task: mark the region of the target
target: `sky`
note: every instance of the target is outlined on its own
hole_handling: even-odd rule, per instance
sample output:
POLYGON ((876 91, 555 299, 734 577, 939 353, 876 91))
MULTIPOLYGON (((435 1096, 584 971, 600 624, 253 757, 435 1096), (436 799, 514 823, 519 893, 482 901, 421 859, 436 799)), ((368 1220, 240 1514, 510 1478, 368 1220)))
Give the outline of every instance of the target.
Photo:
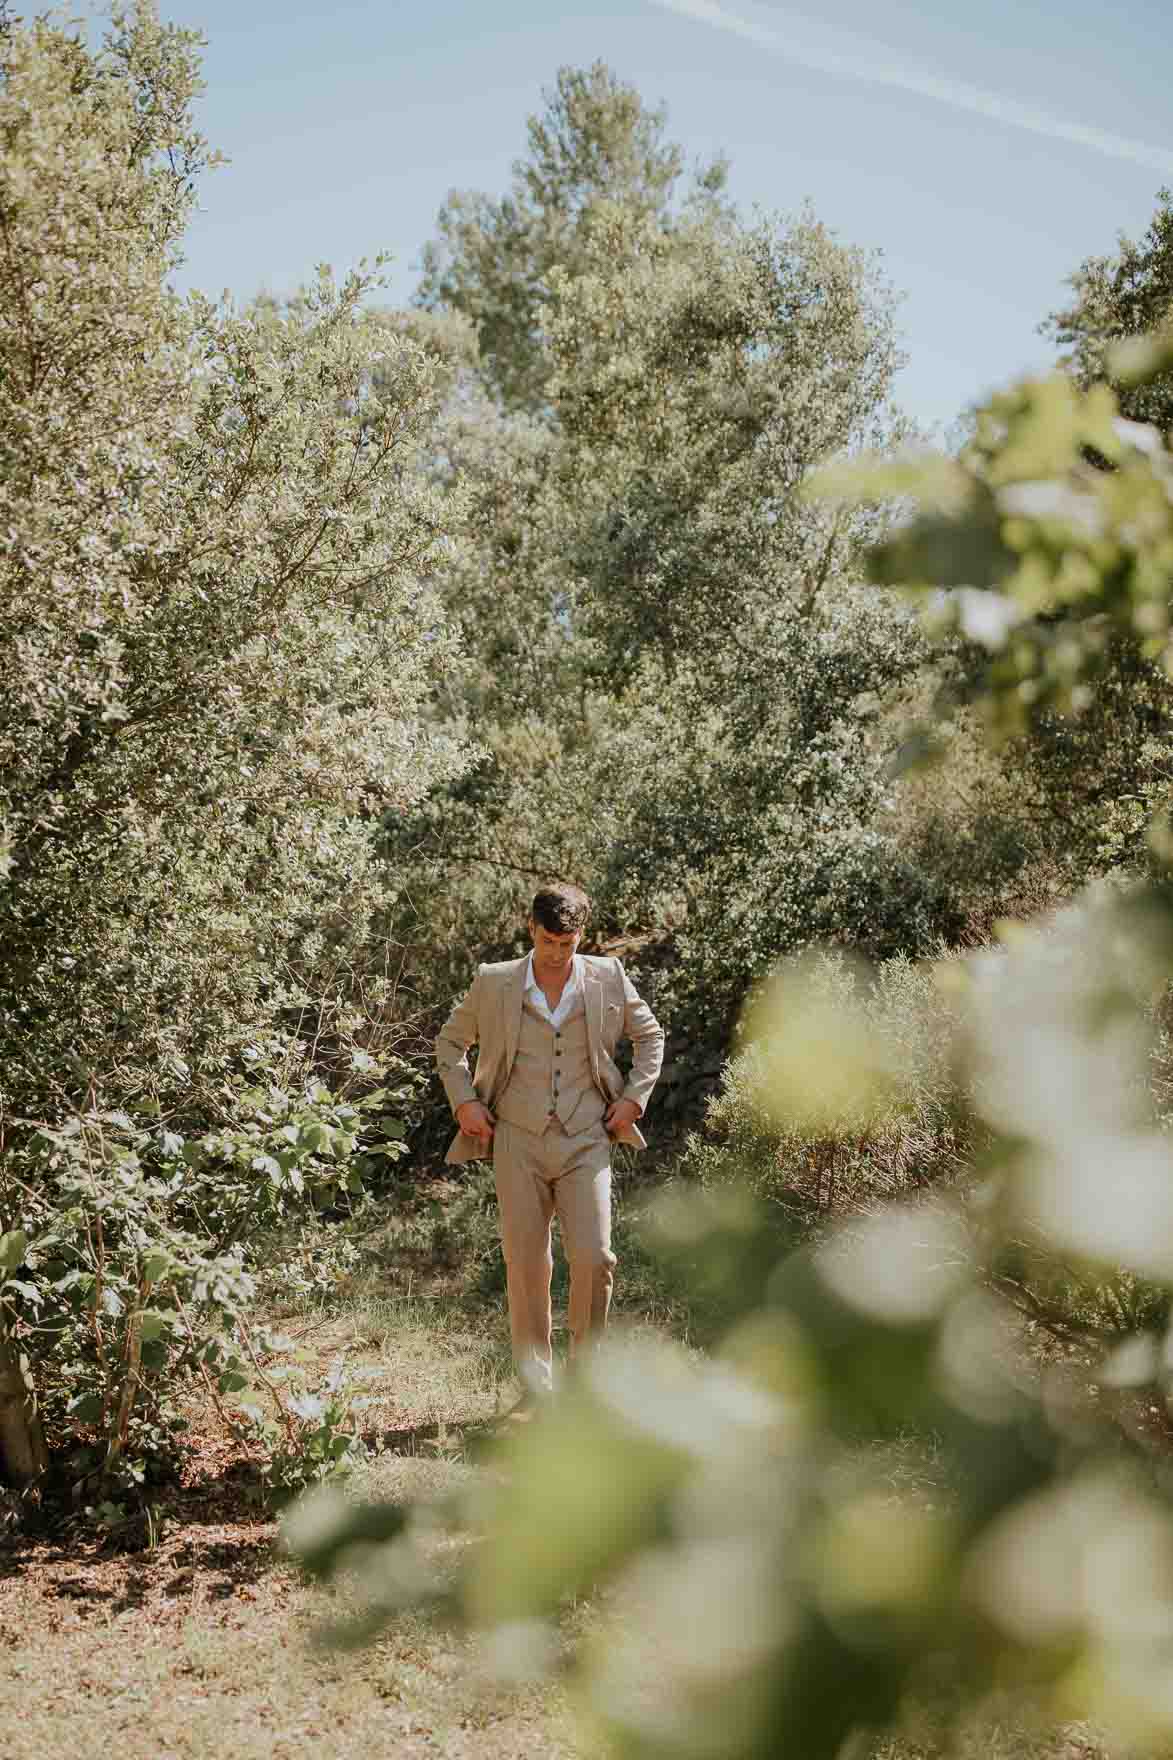
POLYGON ((745 210, 793 214, 807 202, 842 241, 882 252, 882 269, 900 295, 899 322, 908 361, 895 386, 899 402, 922 424, 945 432, 976 399, 1024 372, 1046 369, 1055 352, 1036 327, 1066 297, 1065 280, 1085 257, 1113 250, 1118 233, 1143 234, 1162 185, 1173 185, 1173 11, 1168 0, 988 0, 885 0, 807 0, 808 11, 767 0, 335 0, 161 0, 164 15, 207 34, 200 126, 231 163, 206 176, 181 284, 246 300, 259 291, 291 292, 324 260, 340 271, 381 250, 392 252, 388 301, 407 302, 439 207, 454 187, 503 193, 525 144, 525 122, 562 66, 602 60, 668 112, 668 132, 696 163, 723 152, 731 163, 730 193, 745 210))

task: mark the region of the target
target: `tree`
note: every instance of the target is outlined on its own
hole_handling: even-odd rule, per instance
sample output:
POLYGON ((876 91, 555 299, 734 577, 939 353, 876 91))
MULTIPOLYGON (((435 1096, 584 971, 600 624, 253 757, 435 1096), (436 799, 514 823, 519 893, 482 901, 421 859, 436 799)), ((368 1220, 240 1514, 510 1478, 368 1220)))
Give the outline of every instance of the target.
POLYGON ((182 1087, 199 1058, 218 1056, 235 1027, 273 1009, 288 961, 308 972, 324 936, 358 934, 385 885, 371 863, 370 823, 389 804, 405 805, 459 763, 452 739, 421 724, 420 707, 451 654, 445 619, 431 585, 452 512, 412 464, 433 423, 440 388, 425 350, 362 319, 369 275, 336 284, 327 270, 298 301, 241 312, 175 296, 167 287, 207 149, 189 120, 197 79, 194 36, 162 25, 146 4, 116 18, 105 47, 93 53, 61 27, 39 22, 7 38, 0 101, 0 306, 0 625, 6 686, 0 710, 0 817, 6 842, 0 1023, 7 1108, 32 1116, 89 1092, 182 1087))
MULTIPOLYGON (((681 149, 664 139, 665 112, 646 108, 637 92, 598 61, 588 70, 561 68, 543 114, 528 119, 529 156, 515 165, 511 193, 499 200, 474 192, 453 192, 439 214, 439 237, 424 248, 424 274, 416 297, 425 310, 461 312, 475 326, 484 380, 509 408, 541 410, 548 366, 541 331, 554 292, 550 277, 555 268, 572 273, 595 256, 592 233, 602 203, 620 202, 633 217, 664 225, 670 222, 672 197, 684 169, 681 149)), ((694 183, 694 197, 715 201, 725 180, 723 164, 716 162, 699 173, 694 183)))
POLYGON ((1144 236, 1137 242, 1120 233, 1115 255, 1089 256, 1069 280, 1074 295, 1071 305, 1050 314, 1041 328, 1064 351, 1063 364, 1083 388, 1102 381, 1113 383, 1123 417, 1152 425, 1166 433, 1173 430, 1173 376, 1166 372, 1143 384, 1121 382, 1111 376, 1108 358, 1113 345, 1129 338, 1139 338, 1173 324, 1173 196, 1167 188, 1158 191, 1156 211, 1144 236))
POLYGON ((452 546, 459 496, 439 493, 422 466, 446 380, 434 354, 364 314, 377 273, 360 269, 338 285, 326 267, 299 298, 240 311, 170 290, 199 174, 213 159, 190 119, 198 82, 197 39, 140 3, 116 12, 99 48, 53 19, 9 26, 0 40, 0 846, 0 1461, 18 1483, 37 1473, 46 1456, 25 1379, 29 1360, 63 1430, 94 1423, 118 1457, 144 1383, 211 1360, 208 1328, 229 1327, 251 1288, 241 1232, 321 1181, 335 1192, 338 1154, 354 1151, 357 1112, 335 1106, 297 1056, 297 1017, 346 999, 330 965, 364 943, 390 885, 373 843, 379 813, 406 808, 465 762, 458 738, 424 720, 428 697, 455 652, 433 577, 452 546), (268 1097, 249 1092, 249 1062, 271 1079, 268 1097))
POLYGON ((873 515, 826 516, 799 500, 803 478, 819 460, 903 431, 887 399, 897 356, 891 298, 875 263, 834 239, 812 216, 747 223, 708 187, 676 211, 666 203, 681 151, 663 144, 663 121, 602 70, 562 74, 548 113, 530 122, 531 160, 517 167, 514 188, 525 193, 525 227, 509 231, 502 216, 521 212, 521 196, 477 208, 498 220, 463 233, 443 216, 445 275, 424 281, 427 301, 476 318, 490 295, 511 314, 508 344, 485 340, 478 370, 451 413, 443 451, 474 512, 469 547, 450 576, 449 601, 472 666, 443 704, 454 729, 474 728, 484 754, 475 770, 393 827, 396 849, 423 851, 430 861, 424 922, 401 919, 405 939, 435 945, 452 982, 452 944, 501 945, 533 879, 561 871, 583 883, 596 898, 600 927, 673 939, 675 1000, 720 1037, 744 989, 785 948, 815 933, 918 946, 940 928, 942 903, 877 817, 889 790, 880 708, 917 673, 926 650, 910 620, 854 578, 854 560, 873 515), (501 360, 525 360, 524 376, 502 378, 501 360))
MULTIPOLYGON (((1043 806, 1058 821, 1069 821, 1074 805, 1086 872, 1098 863, 1143 860, 1143 829, 1154 801, 1167 790, 1173 702, 1168 673, 1143 655, 1143 631, 1119 630, 1101 658, 1095 702, 1077 718, 1036 716, 1029 751, 1022 751, 1023 767, 1034 771, 1044 794, 1043 806)), ((1166 371, 1137 382, 1113 366, 1113 350, 1173 326, 1173 195, 1161 189, 1152 221, 1139 242, 1120 234, 1115 254, 1088 257, 1071 278, 1072 304, 1050 315, 1042 327, 1062 350, 1061 365, 1083 389, 1109 385, 1123 417, 1173 433, 1173 375, 1166 371)), ((1090 455, 1103 467, 1111 462, 1093 451, 1090 455)))

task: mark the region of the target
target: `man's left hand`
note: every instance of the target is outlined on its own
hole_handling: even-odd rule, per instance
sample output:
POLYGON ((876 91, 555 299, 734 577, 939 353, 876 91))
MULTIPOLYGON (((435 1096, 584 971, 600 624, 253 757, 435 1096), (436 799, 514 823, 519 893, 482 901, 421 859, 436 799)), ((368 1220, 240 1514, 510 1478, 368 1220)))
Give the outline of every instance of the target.
POLYGON ((629 1099, 621 1099, 612 1103, 605 1114, 604 1123, 609 1136, 617 1136, 632 1126, 641 1115, 641 1110, 635 1102, 629 1099))

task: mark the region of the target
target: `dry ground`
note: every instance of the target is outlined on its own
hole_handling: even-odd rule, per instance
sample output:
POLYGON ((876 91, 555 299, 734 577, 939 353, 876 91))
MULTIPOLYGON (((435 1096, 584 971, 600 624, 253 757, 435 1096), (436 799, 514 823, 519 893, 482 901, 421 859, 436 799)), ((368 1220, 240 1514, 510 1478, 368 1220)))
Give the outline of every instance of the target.
MULTIPOLYGON (((574 1754, 568 1715, 557 1692, 503 1694, 485 1680, 470 1642, 413 1617, 402 1617, 384 1640, 358 1655, 324 1651, 314 1637, 332 1608, 329 1592, 306 1585, 280 1555, 277 1525, 248 1501, 249 1464, 207 1411, 199 1414, 203 1439, 180 1488, 159 1492, 160 1526, 153 1534, 139 1523, 107 1535, 82 1522, 47 1536, 11 1539, 0 1550, 0 1755, 3 1760, 214 1760, 300 1760, 304 1756, 477 1756, 479 1760, 554 1759, 574 1754)), ((351 1311, 344 1320, 303 1328, 324 1362, 344 1348, 378 1371, 381 1397, 374 1424, 387 1446, 361 1470, 359 1488, 387 1497, 428 1495, 474 1470, 458 1458, 463 1430, 481 1430, 512 1391, 499 1381, 499 1340, 461 1329, 425 1303, 416 1311, 351 1311)))
MULTIPOLYGON (((191 1412, 199 1443, 180 1485, 157 1493, 158 1521, 105 1533, 83 1519, 39 1537, 12 1537, 0 1544, 0 1760, 336 1760, 445 1755, 455 1760, 567 1760, 592 1753, 557 1686, 504 1692, 487 1681, 472 1641, 413 1616, 399 1617, 380 1642, 354 1655, 326 1650, 314 1639, 335 1605, 329 1592, 306 1584, 280 1554, 277 1525, 249 1500, 253 1469, 209 1408, 191 1412)), ((362 1367, 375 1403, 364 1418, 383 1448, 359 1471, 355 1491, 396 1498, 438 1493, 483 1468, 470 1464, 465 1448, 513 1398, 501 1304, 488 1298, 481 1316, 436 1297, 444 1281, 417 1277, 410 1296, 385 1259, 363 1290, 352 1290, 327 1314, 278 1317, 322 1369, 340 1353, 362 1367)), ((1126 1760, 1082 1727, 1029 1729, 1011 1708, 995 1706, 958 1736, 949 1760, 1126 1760)), ((914 1717, 900 1736, 876 1749, 870 1760, 943 1760, 941 1738, 914 1717)), ((577 1628, 598 1623, 602 1611, 587 1606, 576 1613, 577 1628)))

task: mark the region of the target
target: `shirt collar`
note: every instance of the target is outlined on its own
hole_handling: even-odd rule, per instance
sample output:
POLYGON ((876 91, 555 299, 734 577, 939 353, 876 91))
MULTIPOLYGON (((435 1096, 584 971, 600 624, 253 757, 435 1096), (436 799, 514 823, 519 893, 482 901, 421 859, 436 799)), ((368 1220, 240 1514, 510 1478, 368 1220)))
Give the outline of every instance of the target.
MULTIPOLYGON (((582 976, 582 959, 577 953, 573 956, 571 971, 568 981, 568 988, 581 988, 582 976)), ((533 954, 532 950, 527 958, 526 971, 526 991, 533 991, 543 994, 535 976, 533 954)))

